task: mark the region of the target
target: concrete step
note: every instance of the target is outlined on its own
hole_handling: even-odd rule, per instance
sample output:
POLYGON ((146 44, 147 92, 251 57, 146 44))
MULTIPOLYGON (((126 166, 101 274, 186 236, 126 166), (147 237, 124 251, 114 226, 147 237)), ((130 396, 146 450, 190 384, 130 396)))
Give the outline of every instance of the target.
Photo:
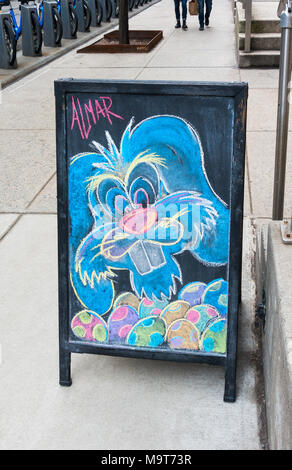
MULTIPOLYGON (((281 44, 281 33, 261 33, 257 34, 251 34, 251 50, 255 51, 264 50, 280 50, 281 44)), ((238 42, 239 50, 244 50, 245 37, 245 33, 238 33, 238 42)))
POLYGON ((278 50, 270 50, 268 51, 253 51, 249 53, 244 53, 243 51, 239 51, 238 56, 238 61, 240 69, 241 68, 258 67, 279 67, 280 51, 278 50))
MULTIPOLYGON (((280 21, 277 16, 277 12, 278 2, 253 2, 252 11, 252 33, 280 33, 280 21)), ((238 32, 243 34, 245 31, 245 12, 240 2, 237 2, 236 7, 236 17, 238 32)))

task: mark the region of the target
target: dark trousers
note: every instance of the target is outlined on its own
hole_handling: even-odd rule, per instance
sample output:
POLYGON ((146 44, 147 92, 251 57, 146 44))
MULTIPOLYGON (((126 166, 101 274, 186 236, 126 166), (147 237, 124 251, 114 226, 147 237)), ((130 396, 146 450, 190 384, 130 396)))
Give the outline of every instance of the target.
POLYGON ((180 2, 182 5, 182 19, 185 20, 186 20, 187 16, 187 0, 174 0, 175 6, 175 12, 177 21, 181 20, 180 19, 180 2))
POLYGON ((212 8, 212 0, 198 0, 199 10, 199 20, 200 26, 204 27, 204 17, 209 18, 212 8), (204 7, 206 4, 206 11, 204 15, 204 7))

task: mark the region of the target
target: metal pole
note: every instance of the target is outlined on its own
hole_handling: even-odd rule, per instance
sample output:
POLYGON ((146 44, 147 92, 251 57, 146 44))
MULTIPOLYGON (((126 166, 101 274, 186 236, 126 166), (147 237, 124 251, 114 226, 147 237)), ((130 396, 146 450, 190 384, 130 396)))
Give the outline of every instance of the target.
POLYGON ((281 40, 280 68, 279 81, 278 109, 277 120, 276 145, 275 158, 274 181, 273 208, 273 220, 283 220, 285 181, 286 163, 288 132, 289 104, 289 83, 291 78, 292 58, 291 54, 292 48, 292 19, 291 2, 288 1, 286 8, 281 15, 280 25, 282 29, 281 40))
POLYGON ((245 52, 247 53, 251 51, 251 33, 252 13, 252 0, 246 0, 245 3, 245 52))

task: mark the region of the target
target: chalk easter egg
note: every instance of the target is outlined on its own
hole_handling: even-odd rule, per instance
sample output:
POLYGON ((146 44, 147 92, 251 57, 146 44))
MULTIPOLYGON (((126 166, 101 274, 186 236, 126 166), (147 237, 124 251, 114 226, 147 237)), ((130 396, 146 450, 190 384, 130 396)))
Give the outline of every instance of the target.
POLYGON ((133 307, 137 312, 138 310, 139 304, 140 302, 137 296, 130 292, 124 292, 117 297, 114 303, 113 309, 115 309, 120 306, 125 305, 126 305, 133 307))
POLYGON ((210 321, 214 320, 217 317, 219 317, 219 313, 215 307, 209 305, 201 304, 203 305, 199 305, 191 307, 187 312, 185 316, 185 318, 195 325, 201 334, 204 331, 210 321))
POLYGON ((178 298, 187 302, 192 306, 198 305, 201 304, 201 299, 204 292, 206 288, 206 284, 202 282, 192 282, 183 287, 179 293, 178 298))
POLYGON ((149 300, 151 299, 144 298, 140 303, 138 312, 140 318, 157 315, 160 316, 161 312, 168 304, 169 303, 167 299, 161 300, 155 299, 157 300, 149 300))
POLYGON ((202 297, 202 303, 211 305, 215 307, 218 311, 221 317, 225 318, 227 316, 228 306, 228 282, 222 279, 217 279, 208 284, 204 293, 202 297))
POLYGON ((117 343, 124 342, 126 337, 133 326, 137 323, 139 319, 137 311, 132 307, 128 305, 120 305, 112 312, 108 319, 109 339, 111 343, 117 343))
POLYGON ((105 322, 102 317, 93 312, 89 310, 83 310, 74 316, 72 320, 71 325, 72 330, 76 336, 84 340, 89 341, 101 343, 107 342, 108 338, 108 331, 107 326, 105 322))
POLYGON ((168 345, 173 349, 184 349, 199 350, 199 338, 200 334, 198 330, 194 324, 185 319, 181 319, 173 322, 169 327, 167 331, 167 337, 168 345))
POLYGON ((217 319, 209 325, 202 335, 201 342, 201 349, 207 352, 226 353, 226 337, 227 335, 226 320, 222 319, 217 319))
POLYGON ((159 317, 155 316, 151 316, 146 318, 141 319, 132 329, 129 333, 127 338, 127 342, 130 346, 145 347, 153 347, 153 348, 161 346, 164 341, 166 330, 166 326, 164 321, 159 317))
POLYGON ((185 301, 179 300, 177 301, 171 302, 169 305, 162 310, 160 317, 163 318, 167 326, 167 327, 175 320, 183 318, 190 307, 190 304, 185 301))

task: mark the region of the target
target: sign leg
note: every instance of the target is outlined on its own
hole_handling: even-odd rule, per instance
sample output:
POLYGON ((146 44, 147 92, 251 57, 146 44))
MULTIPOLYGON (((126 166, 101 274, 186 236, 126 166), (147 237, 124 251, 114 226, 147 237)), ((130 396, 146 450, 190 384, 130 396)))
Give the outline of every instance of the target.
POLYGON ((71 375, 71 353, 61 348, 60 347, 59 358, 59 381, 60 385, 65 386, 71 386, 72 382, 71 375))
POLYGON ((234 348, 231 352, 229 349, 229 353, 226 359, 225 380, 224 401, 227 402, 235 402, 236 398, 236 374, 237 364, 236 345, 232 345, 234 346, 234 348))

